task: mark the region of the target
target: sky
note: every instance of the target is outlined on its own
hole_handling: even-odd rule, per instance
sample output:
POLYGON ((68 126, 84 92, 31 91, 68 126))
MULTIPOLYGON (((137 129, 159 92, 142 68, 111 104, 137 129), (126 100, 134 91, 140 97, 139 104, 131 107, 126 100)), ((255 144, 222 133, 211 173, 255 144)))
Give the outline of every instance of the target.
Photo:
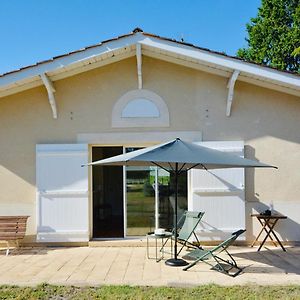
POLYGON ((238 48, 246 46, 246 23, 257 14, 257 10, 260 5, 260 0, 144 0, 57 0, 0 0, 0 74, 26 66, 46 59, 91 45, 113 37, 131 32, 135 27, 140 27, 146 32, 180 40, 182 38, 187 42, 212 50, 224 52, 231 55, 235 55, 238 48))

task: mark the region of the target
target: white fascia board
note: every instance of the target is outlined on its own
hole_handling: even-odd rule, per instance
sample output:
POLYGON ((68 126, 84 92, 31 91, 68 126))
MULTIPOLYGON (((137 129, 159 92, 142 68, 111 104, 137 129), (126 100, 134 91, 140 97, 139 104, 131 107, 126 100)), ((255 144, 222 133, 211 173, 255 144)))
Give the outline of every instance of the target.
MULTIPOLYGON (((179 60, 184 61, 184 56, 189 61, 201 65, 210 67, 223 72, 228 72, 228 78, 234 70, 240 71, 240 79, 247 82, 247 78, 255 83, 254 79, 267 83, 270 89, 273 85, 283 87, 288 94, 291 89, 291 94, 298 96, 300 95, 300 77, 296 75, 286 73, 264 67, 214 53, 205 50, 197 49, 191 46, 185 45, 175 42, 163 40, 155 37, 146 36, 142 33, 136 33, 136 34, 110 41, 80 52, 67 55, 60 58, 56 58, 51 61, 34 66, 0 77, 0 89, 5 95, 13 93, 10 91, 5 91, 9 88, 15 89, 12 87, 20 84, 25 85, 28 80, 39 80, 40 74, 48 73, 55 80, 56 74, 80 64, 79 62, 86 63, 111 52, 120 50, 127 47, 134 46, 138 43, 146 47, 148 52, 151 52, 151 48, 161 54, 168 53, 173 56, 177 56, 179 60)), ((20 90, 24 90, 23 86, 20 90)))
POLYGON ((244 73, 257 77, 263 78, 269 81, 275 81, 284 86, 300 89, 300 77, 296 75, 286 73, 261 66, 252 64, 244 61, 240 61, 236 59, 224 56, 214 53, 200 49, 196 49, 191 46, 189 46, 174 42, 162 40, 154 37, 146 37, 143 41, 139 42, 143 45, 159 49, 164 51, 169 52, 188 57, 198 60, 200 62, 207 63, 218 66, 221 66, 231 71, 237 70, 244 73))
POLYGON ((15 82, 23 80, 27 78, 38 76, 45 73, 53 72, 58 69, 65 68, 74 64, 81 62, 86 61, 91 59, 116 50, 129 46, 134 45, 140 41, 144 37, 140 34, 137 34, 126 37, 123 37, 119 39, 104 43, 89 49, 84 50, 81 52, 70 54, 60 58, 53 59, 53 61, 48 62, 38 65, 34 66, 0 77, 0 89, 15 82))

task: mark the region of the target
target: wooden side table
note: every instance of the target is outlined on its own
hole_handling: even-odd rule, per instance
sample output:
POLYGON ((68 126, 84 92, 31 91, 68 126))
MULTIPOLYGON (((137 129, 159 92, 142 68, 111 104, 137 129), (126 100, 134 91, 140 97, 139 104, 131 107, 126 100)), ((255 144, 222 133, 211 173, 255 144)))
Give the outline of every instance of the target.
POLYGON ((252 247, 254 246, 255 242, 257 242, 263 231, 265 231, 266 235, 262 242, 261 243, 258 249, 259 252, 267 239, 269 237, 275 246, 277 247, 277 245, 272 237, 273 234, 273 236, 281 247, 283 251, 287 251, 286 250, 279 239, 274 231, 275 226, 279 220, 283 219, 287 219, 287 216, 282 215, 278 214, 268 215, 255 214, 251 214, 251 217, 256 217, 262 227, 261 231, 259 233, 256 238, 253 242, 251 246, 252 247))

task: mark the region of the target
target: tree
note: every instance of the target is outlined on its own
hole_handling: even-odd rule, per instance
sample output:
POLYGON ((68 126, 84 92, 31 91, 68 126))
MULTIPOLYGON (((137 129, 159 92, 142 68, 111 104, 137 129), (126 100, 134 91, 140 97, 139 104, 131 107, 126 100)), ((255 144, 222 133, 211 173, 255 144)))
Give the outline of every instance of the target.
POLYGON ((255 62, 274 67, 281 70, 288 70, 300 74, 300 0, 262 0, 261 6, 258 10, 258 14, 256 18, 251 18, 251 22, 246 25, 248 36, 246 40, 248 44, 248 48, 242 48, 237 51, 237 56, 246 60, 255 62))

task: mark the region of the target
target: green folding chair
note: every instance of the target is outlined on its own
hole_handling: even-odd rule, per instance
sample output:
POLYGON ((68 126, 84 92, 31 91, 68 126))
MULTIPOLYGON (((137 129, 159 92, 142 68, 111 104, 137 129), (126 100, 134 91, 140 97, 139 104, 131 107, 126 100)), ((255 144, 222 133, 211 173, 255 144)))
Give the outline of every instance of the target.
MULTIPOLYGON (((190 247, 196 249, 194 248, 202 249, 202 248, 195 232, 195 230, 202 218, 204 214, 204 212, 185 211, 179 220, 177 224, 178 231, 177 234, 177 242, 181 244, 182 245, 178 252, 177 253, 178 256, 182 250, 185 246, 190 247), (190 242, 189 239, 190 239, 192 235, 193 235, 196 241, 195 243, 190 242)), ((164 247, 168 241, 168 239, 167 239, 161 249, 162 252, 164 247)), ((173 239, 175 235, 174 229, 172 231, 173 235, 173 239)))
POLYGON ((242 270, 242 269, 238 267, 236 262, 232 256, 227 250, 230 245, 232 245, 235 240, 242 234, 246 231, 242 229, 235 232, 226 240, 221 243, 217 246, 209 250, 197 249, 191 251, 186 257, 196 259, 182 270, 186 271, 201 261, 206 263, 211 266, 216 270, 227 275, 234 277, 238 275, 242 270), (221 252, 225 252, 230 259, 227 260, 218 256, 221 252), (237 271, 231 274, 230 271, 235 268, 237 271), (215 266, 211 261, 212 261, 216 262, 215 266))
POLYGON ((177 241, 182 245, 177 254, 179 255, 183 248, 186 246, 194 248, 203 249, 201 248, 200 243, 196 234, 195 231, 204 214, 204 212, 203 212, 186 211, 181 218, 178 223, 179 223, 179 228, 180 228, 178 232, 177 241), (196 241, 193 244, 189 241, 192 235, 193 235, 196 241))

